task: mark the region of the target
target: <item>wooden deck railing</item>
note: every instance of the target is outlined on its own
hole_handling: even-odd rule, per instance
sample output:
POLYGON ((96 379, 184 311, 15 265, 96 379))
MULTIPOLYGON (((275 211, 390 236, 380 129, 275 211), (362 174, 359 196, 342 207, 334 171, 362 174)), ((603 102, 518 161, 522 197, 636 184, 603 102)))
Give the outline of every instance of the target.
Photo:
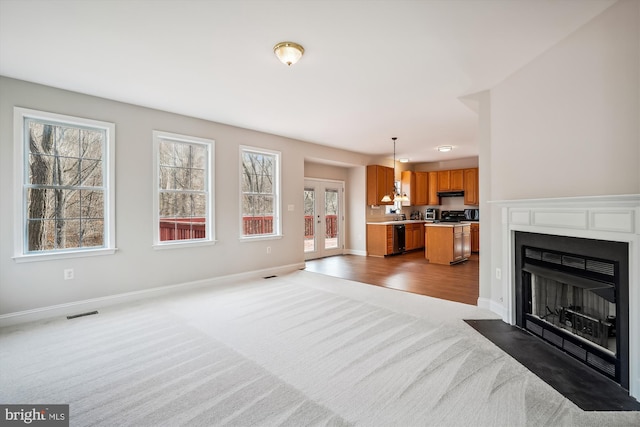
POLYGON ((206 238, 206 227, 204 222, 204 218, 174 218, 170 219, 160 219, 160 241, 186 240, 191 239, 202 239, 206 238))
MULTIPOLYGON (((205 218, 184 218, 166 219, 160 219, 160 241, 165 241, 195 239, 204 239, 206 236, 205 218)), ((273 233, 273 217, 247 216, 243 218, 243 229, 244 235, 248 235, 269 234, 273 233)), ((326 238, 335 238, 338 234, 338 223, 336 215, 325 215, 326 238)), ((315 223, 313 215, 305 215, 305 239, 312 238, 315 234, 315 223)))
MULTIPOLYGON (((333 238, 337 237, 338 233, 338 224, 337 215, 325 215, 325 222, 326 238, 333 238)), ((314 225, 315 223, 313 215, 305 215, 305 239, 313 238, 315 234, 315 230, 314 225)))

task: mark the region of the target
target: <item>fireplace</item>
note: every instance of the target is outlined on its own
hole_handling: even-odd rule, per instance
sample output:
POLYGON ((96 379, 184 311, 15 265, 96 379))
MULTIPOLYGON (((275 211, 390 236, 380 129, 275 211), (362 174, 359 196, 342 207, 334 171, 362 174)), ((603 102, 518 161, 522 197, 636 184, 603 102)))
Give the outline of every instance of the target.
POLYGON ((492 282, 491 299, 479 298, 478 304, 500 314, 506 323, 520 327, 543 339, 616 381, 627 390, 630 396, 640 402, 640 194, 492 201, 490 215, 494 219, 501 217, 500 230, 493 230, 492 241, 501 243, 494 259, 495 277, 492 282))
POLYGON ((616 381, 625 389, 629 389, 629 302, 628 243, 524 232, 515 232, 515 268, 516 324, 572 356, 586 365, 616 381))

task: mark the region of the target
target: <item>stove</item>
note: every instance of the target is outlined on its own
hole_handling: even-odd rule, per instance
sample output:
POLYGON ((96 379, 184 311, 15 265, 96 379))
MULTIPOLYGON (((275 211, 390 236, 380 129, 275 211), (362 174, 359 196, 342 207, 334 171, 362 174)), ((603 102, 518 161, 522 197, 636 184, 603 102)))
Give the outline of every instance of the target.
POLYGON ((450 211, 443 211, 441 212, 440 221, 443 222, 460 222, 466 219, 464 210, 454 210, 450 211))

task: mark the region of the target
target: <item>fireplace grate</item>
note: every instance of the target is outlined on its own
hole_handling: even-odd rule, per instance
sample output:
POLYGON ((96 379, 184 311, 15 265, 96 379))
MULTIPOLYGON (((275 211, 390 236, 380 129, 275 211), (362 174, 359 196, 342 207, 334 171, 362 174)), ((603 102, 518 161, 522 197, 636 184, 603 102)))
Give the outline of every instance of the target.
POLYGON ((531 317, 528 315, 525 321, 525 329, 540 337, 549 343, 561 349, 573 357, 587 364, 614 379, 616 378, 616 365, 613 358, 609 361, 591 351, 589 346, 584 347, 579 344, 567 336, 565 332, 557 329, 543 320, 531 317), (562 331, 559 333, 555 332, 562 331))

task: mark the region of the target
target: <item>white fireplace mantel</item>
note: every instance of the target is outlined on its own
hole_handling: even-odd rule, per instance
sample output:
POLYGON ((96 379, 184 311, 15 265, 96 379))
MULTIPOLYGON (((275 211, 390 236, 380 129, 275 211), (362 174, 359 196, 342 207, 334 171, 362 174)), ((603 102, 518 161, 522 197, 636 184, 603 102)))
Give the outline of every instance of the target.
POLYGON ((640 193, 630 195, 619 195, 493 201, 489 203, 502 207, 502 259, 503 283, 502 305, 492 301, 493 310, 503 316, 503 320, 512 325, 516 324, 515 313, 515 255, 514 232, 518 231, 623 242, 629 243, 629 339, 629 391, 631 396, 640 401, 640 193))

